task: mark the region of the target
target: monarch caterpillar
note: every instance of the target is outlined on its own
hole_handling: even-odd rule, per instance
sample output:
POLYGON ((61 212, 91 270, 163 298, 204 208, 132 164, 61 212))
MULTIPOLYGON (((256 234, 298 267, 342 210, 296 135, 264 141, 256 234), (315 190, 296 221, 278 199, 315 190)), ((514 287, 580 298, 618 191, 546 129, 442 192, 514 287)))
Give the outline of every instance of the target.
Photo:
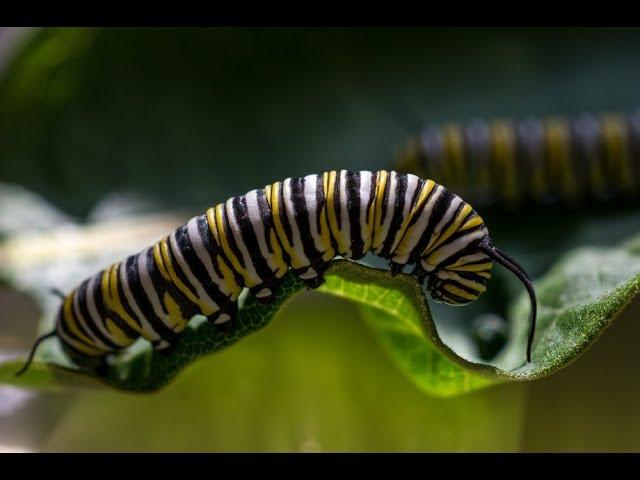
POLYGON ((437 179, 475 203, 484 205, 498 203, 511 208, 524 201, 543 203, 560 201, 571 206, 588 199, 631 199, 640 192, 640 111, 631 114, 609 113, 601 114, 585 113, 572 117, 532 117, 517 121, 499 120, 486 121, 476 120, 464 125, 450 123, 440 126, 430 125, 403 145, 396 156, 395 165, 398 170, 437 179))
POLYGON ((343 170, 287 179, 227 200, 196 216, 150 247, 89 277, 63 299, 53 331, 37 339, 20 374, 26 371, 40 342, 49 337, 58 336, 64 350, 75 363, 99 374, 106 366, 107 355, 125 349, 141 336, 159 350, 170 349, 193 315, 202 313, 212 324, 231 326, 237 311, 237 301, 242 289, 247 288, 258 301, 266 303, 273 299, 280 280, 290 268, 299 279, 312 289, 321 286, 327 265, 337 255, 357 261, 369 251, 389 260, 391 274, 396 275, 408 264, 416 265, 411 273, 427 285, 427 289, 436 301, 454 305, 464 305, 477 299, 485 289, 495 261, 512 271, 526 287, 531 301, 531 322, 527 355, 529 362, 536 320, 536 296, 528 276, 518 264, 493 245, 482 218, 462 199, 434 181, 392 171, 356 172, 343 170))

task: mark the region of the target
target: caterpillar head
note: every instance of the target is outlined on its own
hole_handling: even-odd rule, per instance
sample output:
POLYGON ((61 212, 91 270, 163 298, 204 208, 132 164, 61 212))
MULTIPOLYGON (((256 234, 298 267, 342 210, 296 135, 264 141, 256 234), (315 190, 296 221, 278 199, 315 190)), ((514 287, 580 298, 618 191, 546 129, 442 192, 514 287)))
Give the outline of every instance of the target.
POLYGON ((501 250, 493 246, 489 236, 486 235, 471 247, 461 256, 453 262, 443 267, 437 268, 430 273, 427 283, 427 289, 434 300, 451 305, 466 305, 476 300, 486 289, 486 285, 490 278, 494 261, 498 263, 516 275, 528 291, 531 303, 530 326, 527 353, 527 362, 531 357, 531 348, 535 331, 537 308, 536 295, 529 277, 521 266, 501 250))
POLYGON ((427 289, 434 300, 448 305, 459 306, 466 305, 475 301, 486 289, 486 285, 491 276, 491 271, 493 267, 493 260, 482 252, 476 252, 461 257, 451 264, 433 271, 427 282, 427 289))

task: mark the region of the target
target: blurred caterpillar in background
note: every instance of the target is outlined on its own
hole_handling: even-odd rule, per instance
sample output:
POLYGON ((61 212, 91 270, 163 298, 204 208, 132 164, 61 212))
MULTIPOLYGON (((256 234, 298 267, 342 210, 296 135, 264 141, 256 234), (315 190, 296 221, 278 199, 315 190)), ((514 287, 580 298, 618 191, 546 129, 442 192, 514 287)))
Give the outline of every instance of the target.
POLYGON ((399 171, 436 179, 477 205, 497 204, 511 209, 524 202, 545 203, 561 202, 568 205, 577 205, 588 199, 598 201, 610 199, 630 200, 640 193, 640 111, 630 114, 596 114, 586 113, 571 118, 563 117, 529 118, 515 122, 503 120, 484 121, 479 120, 463 125, 458 124, 430 125, 404 145, 396 156, 395 168, 399 171))
POLYGON ((20 374, 26 371, 40 342, 49 337, 58 336, 65 351, 76 364, 102 374, 108 354, 124 349, 142 336, 158 350, 170 349, 193 315, 202 314, 212 323, 231 325, 238 309, 237 301, 242 289, 247 288, 258 301, 266 303, 274 298, 276 288, 289 269, 310 288, 321 286, 328 263, 336 256, 357 260, 370 251, 390 261, 391 274, 398 274, 407 264, 415 264, 412 274, 421 282, 428 280, 427 289, 434 300, 453 305, 463 305, 474 301, 483 293, 490 278, 494 260, 513 272, 525 285, 531 299, 531 323, 527 356, 529 361, 536 320, 536 297, 529 278, 517 263, 493 246, 482 218, 462 199, 434 181, 392 171, 356 172, 342 170, 284 180, 230 199, 193 218, 154 245, 111 266, 87 279, 63 299, 54 330, 36 341, 20 374))

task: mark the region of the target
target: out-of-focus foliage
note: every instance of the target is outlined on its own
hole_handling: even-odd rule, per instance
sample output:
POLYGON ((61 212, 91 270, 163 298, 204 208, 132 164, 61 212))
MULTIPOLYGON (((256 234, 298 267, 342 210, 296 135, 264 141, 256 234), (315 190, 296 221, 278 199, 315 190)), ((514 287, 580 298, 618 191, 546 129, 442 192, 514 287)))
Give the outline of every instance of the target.
POLYGON ((115 190, 133 190, 152 196, 173 209, 176 205, 204 206, 280 178, 335 168, 387 168, 395 149, 424 122, 485 117, 563 113, 612 109, 623 111, 635 106, 640 65, 631 61, 640 43, 640 32, 628 29, 563 30, 559 29, 245 29, 47 29, 38 33, 0 79, 0 177, 43 193, 66 212, 84 215, 96 202, 115 190))

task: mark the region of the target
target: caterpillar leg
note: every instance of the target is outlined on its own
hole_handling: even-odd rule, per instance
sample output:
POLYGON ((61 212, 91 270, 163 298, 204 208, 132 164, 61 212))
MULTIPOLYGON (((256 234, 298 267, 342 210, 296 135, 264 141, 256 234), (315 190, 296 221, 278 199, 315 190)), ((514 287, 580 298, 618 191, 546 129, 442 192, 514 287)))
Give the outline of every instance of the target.
POLYGON ((231 333, 234 329, 235 325, 235 317, 234 319, 226 321, 222 323, 215 324, 215 327, 224 334, 227 335, 231 333))
POLYGON ((404 267, 404 265, 392 261, 392 262, 389 263, 390 272, 391 276, 395 276, 400 273, 401 273, 404 267))
POLYGON ((176 345, 177 341, 177 335, 172 339, 163 339, 153 343, 153 347, 155 351, 164 356, 170 356, 175 350, 176 345))
POLYGON ((323 275, 319 275, 309 280, 304 280, 305 286, 309 289, 316 289, 323 285, 324 284, 326 280, 323 275))
POLYGON ((326 270, 326 266, 320 267, 312 267, 310 266, 300 272, 296 272, 297 277, 303 282, 308 289, 317 289, 325 283, 324 272, 326 270))
POLYGON ((92 372, 99 377, 104 378, 108 376, 109 369, 108 354, 99 359, 96 365, 91 368, 92 372))
POLYGON ((265 304, 269 303, 274 299, 275 295, 274 291, 268 287, 261 286, 255 289, 251 289, 251 292, 258 302, 265 304))
POLYGON ((411 273, 412 276, 416 277, 416 278, 421 285, 425 280, 428 274, 428 273, 418 262, 411 273))
POLYGON ((118 351, 114 351, 100 356, 87 356, 75 350, 69 345, 62 342, 62 347, 64 352, 75 365, 81 369, 89 373, 99 377, 105 377, 109 369, 108 358, 117 354, 118 351))
POLYGON ((264 283, 258 286, 251 288, 250 291, 251 293, 257 301, 263 304, 268 304, 272 302, 275 298, 277 289, 279 285, 280 281, 276 281, 268 283, 264 283))
POLYGON ((224 307, 224 310, 220 310, 207 317, 208 322, 224 333, 229 333, 234 327, 238 311, 238 306, 235 301, 224 307))

